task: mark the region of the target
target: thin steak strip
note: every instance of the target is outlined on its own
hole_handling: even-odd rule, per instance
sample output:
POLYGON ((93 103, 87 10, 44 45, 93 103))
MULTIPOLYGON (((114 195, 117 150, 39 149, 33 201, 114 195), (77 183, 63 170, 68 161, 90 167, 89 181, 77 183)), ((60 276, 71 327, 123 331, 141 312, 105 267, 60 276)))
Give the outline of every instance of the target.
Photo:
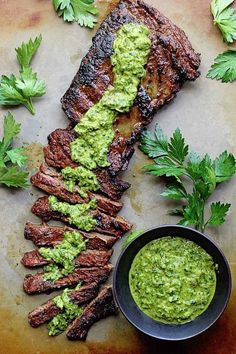
POLYGON ((122 207, 122 202, 114 201, 96 193, 89 193, 87 198, 83 198, 79 195, 78 191, 70 192, 67 188, 62 177, 58 172, 57 175, 52 176, 41 171, 40 171, 31 177, 31 183, 36 187, 48 193, 48 194, 57 196, 60 199, 64 201, 72 204, 81 203, 85 203, 92 199, 96 199, 98 209, 110 215, 115 216, 120 211, 122 207))
MULTIPOLYGON (((26 239, 31 240, 36 246, 41 247, 45 246, 54 247, 60 243, 64 238, 63 236, 65 232, 72 232, 78 230, 65 226, 64 227, 58 226, 50 226, 46 223, 40 224, 34 224, 27 221, 25 228, 24 234, 26 239)), ((115 237, 94 232, 87 233, 80 230, 80 234, 85 238, 87 242, 86 244, 88 249, 106 250, 111 248, 118 239, 115 237)))
MULTIPOLYGON (((123 218, 119 216, 115 218, 96 210, 90 212, 90 215, 97 221, 97 225, 94 230, 99 232, 109 234, 118 237, 122 236, 125 232, 131 230, 132 226, 128 221, 123 218)), ((35 203, 32 208, 32 212, 43 220, 48 221, 52 219, 61 221, 69 223, 69 218, 61 213, 55 212, 50 209, 49 204, 48 197, 45 196, 38 199, 35 203)))
MULTIPOLYGON (((54 317, 59 314, 63 312, 63 310, 59 309, 54 303, 51 298, 47 302, 36 308, 28 314, 28 320, 30 325, 35 328, 49 321, 54 317)), ((79 290, 75 290, 69 293, 69 297, 71 302, 79 306, 86 304, 97 296, 99 291, 99 285, 96 283, 93 283, 82 286, 79 290)))
POLYGON ((113 299, 112 286, 106 286, 101 290, 99 294, 85 309, 82 315, 74 320, 68 327, 66 334, 68 339, 73 340, 85 340, 87 336, 89 330, 92 325, 96 322, 108 316, 113 315, 117 313, 117 309, 113 299))
MULTIPOLYGON (((111 258, 113 251, 113 250, 102 251, 96 250, 88 250, 81 252, 75 259, 75 266, 78 267, 102 267, 108 263, 110 258, 111 258)), ((23 257, 21 261, 21 262, 25 267, 30 268, 34 268, 43 266, 48 264, 52 264, 53 262, 54 261, 49 261, 45 259, 45 258, 41 256, 38 250, 31 250, 33 251, 26 252, 23 257)))
POLYGON ((39 293, 48 292, 67 287, 72 287, 76 286, 79 282, 88 283, 96 282, 98 283, 102 283, 106 281, 112 269, 112 265, 108 264, 101 268, 96 267, 88 268, 76 268, 75 271, 67 276, 60 279, 54 282, 43 280, 44 274, 45 273, 41 272, 34 274, 29 274, 25 276, 23 284, 23 288, 26 293, 30 295, 39 293))

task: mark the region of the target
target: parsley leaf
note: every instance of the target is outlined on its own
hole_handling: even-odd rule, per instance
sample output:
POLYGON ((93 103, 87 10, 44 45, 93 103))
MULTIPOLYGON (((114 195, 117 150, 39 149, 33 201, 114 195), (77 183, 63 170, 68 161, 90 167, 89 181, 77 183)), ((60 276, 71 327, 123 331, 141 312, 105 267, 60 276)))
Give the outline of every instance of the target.
POLYGON ((216 182, 218 183, 229 180, 235 173, 236 171, 235 166, 236 164, 234 156, 232 154, 228 154, 227 151, 224 151, 214 162, 214 168, 216 176, 216 182))
POLYGON ((78 22, 79 26, 84 26, 89 28, 93 28, 97 22, 96 16, 98 12, 97 8, 93 5, 94 0, 53 0, 53 5, 59 16, 63 16, 64 21, 71 22, 78 22))
POLYGON ((17 59, 22 69, 24 68, 28 68, 29 67, 33 57, 35 54, 41 43, 42 39, 42 35, 41 34, 37 37, 36 37, 34 41, 30 38, 30 40, 26 43, 23 42, 21 46, 15 49, 17 54, 17 59))
POLYGON ((26 163, 27 159, 24 148, 12 148, 13 139, 19 134, 20 130, 20 124, 15 121, 10 111, 4 118, 3 134, 3 138, 0 142, 0 184, 4 184, 9 187, 18 187, 23 188, 27 187, 28 172, 24 171, 22 168, 26 163))
POLYGON ((225 218, 229 210, 231 205, 229 204, 222 204, 219 202, 215 203, 212 203, 210 209, 211 207, 211 214, 210 218, 207 223, 208 224, 214 226, 218 226, 224 223, 225 222, 225 218))
POLYGON ((17 58, 21 67, 19 78, 12 74, 12 75, 8 77, 3 75, 0 80, 0 105, 6 105, 13 106, 23 104, 33 114, 35 114, 35 109, 32 102, 32 97, 40 97, 46 93, 46 87, 44 81, 38 80, 37 75, 32 69, 29 65, 40 44, 42 39, 41 35, 33 41, 30 39, 28 43, 23 43, 22 46, 16 49, 17 54, 17 58))
POLYGON ((130 233, 129 234, 124 241, 122 245, 122 249, 126 248, 131 242, 143 233, 143 230, 135 230, 130 233))
POLYGON ((236 50, 229 50, 219 55, 218 55, 215 60, 214 64, 211 67, 207 74, 207 78, 216 79, 216 80, 220 80, 223 82, 231 82, 235 80, 236 78, 236 50))
POLYGON ((230 7, 229 6, 235 1, 233 0, 212 0, 211 5, 211 11, 214 18, 214 24, 217 25, 222 34, 224 42, 232 43, 236 38, 236 14, 234 9, 230 7))
POLYGON ((179 223, 182 225, 193 225, 202 232, 208 224, 217 226, 223 223, 229 208, 229 204, 224 205, 219 202, 211 204, 211 218, 205 224, 205 208, 208 200, 215 190, 218 184, 230 179, 236 173, 236 162, 234 156, 225 151, 213 161, 207 153, 202 159, 197 153, 193 152, 189 153, 189 148, 179 129, 176 130, 168 142, 168 140, 160 128, 157 126, 154 135, 147 131, 142 134, 140 138, 141 143, 140 148, 144 153, 153 159, 154 163, 143 167, 146 172, 155 176, 168 177, 166 187, 161 196, 174 200, 181 201, 182 210, 178 208, 170 212, 182 217, 179 223), (185 184, 187 180, 191 182, 191 187, 189 187, 189 183, 185 184), (191 189, 192 193, 188 191, 191 189))

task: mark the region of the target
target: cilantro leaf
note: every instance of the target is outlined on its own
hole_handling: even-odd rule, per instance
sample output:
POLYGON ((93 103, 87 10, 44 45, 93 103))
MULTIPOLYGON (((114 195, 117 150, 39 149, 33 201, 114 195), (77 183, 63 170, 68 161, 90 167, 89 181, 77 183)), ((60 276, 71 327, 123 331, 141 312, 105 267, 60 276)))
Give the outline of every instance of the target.
POLYGON ((30 40, 26 43, 23 42, 21 45, 22 46, 15 49, 17 54, 17 59, 22 69, 24 68, 28 68, 32 60, 32 59, 40 45, 42 40, 42 36, 41 34, 37 37, 36 37, 34 41, 30 38, 30 40))
POLYGON ((0 167, 0 182, 1 184, 5 184, 8 187, 25 188, 28 186, 27 181, 28 176, 28 172, 23 171, 16 167, 16 166, 13 166, 9 167, 0 167))
POLYGON ((218 226, 224 223, 225 222, 225 218, 229 210, 231 205, 229 204, 222 204, 219 202, 215 202, 217 203, 212 203, 210 209, 211 207, 211 214, 210 218, 207 223, 208 224, 214 226, 218 226))
POLYGON ((16 148, 12 149, 13 138, 19 134, 20 130, 20 124, 15 121, 10 111, 4 118, 3 137, 0 143, 0 184, 4 184, 9 187, 27 187, 28 172, 22 170, 21 167, 25 165, 27 158, 24 153, 24 148, 16 148))
POLYGON ((226 181, 232 177, 235 174, 236 170, 236 162, 234 157, 232 154, 228 154, 227 151, 224 151, 214 162, 214 166, 216 177, 216 181, 217 183, 221 182, 226 181))
POLYGON ((143 233, 143 230, 135 230, 130 233, 129 234, 124 241, 122 245, 122 249, 126 248, 129 244, 130 243, 139 236, 143 233))
POLYGON ((139 146, 141 151, 142 151, 146 154, 151 158, 155 158, 168 155, 168 142, 167 138, 164 134, 163 131, 158 124, 157 124, 155 128, 154 136, 148 131, 147 130, 143 132, 140 138, 140 141, 141 145, 139 146))
POLYGON ((15 148, 10 150, 6 153, 9 159, 13 164, 17 164, 19 167, 23 167, 26 164, 27 160, 27 156, 23 153, 25 153, 25 149, 23 148, 15 148))
POLYGON ((38 80, 36 72, 35 74, 30 66, 29 68, 30 63, 40 44, 42 39, 41 35, 33 41, 31 40, 27 43, 23 43, 22 46, 16 49, 17 54, 17 58, 21 66, 19 78, 12 74, 12 75, 8 77, 3 75, 0 80, 0 105, 13 106, 23 104, 33 114, 35 114, 35 109, 32 102, 32 97, 40 97, 46 93, 46 87, 44 81, 38 80))
POLYGON ((3 138, 0 142, 0 162, 2 158, 3 160, 3 157, 7 150, 11 147, 13 140, 13 138, 17 136, 19 134, 21 125, 14 120, 14 118, 10 112, 8 112, 5 117, 4 120, 4 125, 3 130, 4 128, 3 134, 4 134, 3 138))
POLYGON ((236 50, 229 50, 219 55, 218 55, 215 60, 214 64, 211 67, 207 74, 207 78, 216 79, 216 80, 220 80, 223 82, 231 82, 235 80, 236 78, 236 50))
POLYGON ((140 148, 144 153, 153 159, 154 163, 142 167, 146 172, 152 175, 162 177, 168 177, 166 188, 161 196, 174 200, 181 201, 181 208, 176 208, 170 212, 183 218, 178 222, 182 225, 193 225, 199 230, 203 231, 207 224, 219 222, 223 222, 225 213, 227 212, 228 204, 224 205, 212 204, 212 216, 209 222, 205 223, 205 210, 206 202, 215 190, 218 184, 231 178, 236 173, 236 162, 234 156, 225 151, 213 161, 207 153, 202 159, 197 153, 193 152, 189 153, 189 148, 179 129, 177 128, 169 142, 161 129, 156 127, 154 135, 147 131, 142 134, 140 138, 141 143, 140 148), (216 213, 219 221, 214 221, 216 213), (189 182, 185 185, 186 179, 189 182))
POLYGON ((169 153, 171 156, 171 157, 175 159, 181 164, 183 163, 185 159, 188 154, 188 145, 185 144, 185 140, 182 135, 179 128, 177 128, 174 133, 170 140, 169 147, 169 153))
POLYGON ((232 43, 236 38, 236 14, 233 8, 229 7, 234 1, 235 0, 212 0, 211 5, 211 11, 214 18, 214 24, 217 25, 222 34, 224 42, 232 43))
POLYGON ((63 16, 64 21, 71 22, 78 22, 79 26, 84 26, 89 28, 93 28, 97 22, 96 16, 98 12, 97 8, 93 5, 94 0, 53 0, 53 5, 59 16, 63 16))

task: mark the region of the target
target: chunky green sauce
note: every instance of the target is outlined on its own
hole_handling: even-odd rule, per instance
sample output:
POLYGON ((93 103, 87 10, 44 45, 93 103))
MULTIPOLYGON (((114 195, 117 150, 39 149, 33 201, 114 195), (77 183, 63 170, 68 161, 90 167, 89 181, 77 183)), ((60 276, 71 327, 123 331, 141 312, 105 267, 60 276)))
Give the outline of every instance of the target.
POLYGON ((80 229, 82 230, 89 231, 93 230, 96 225, 97 225, 97 221, 90 215, 90 211, 94 209, 96 209, 97 204, 95 199, 92 199, 89 203, 85 203, 72 205, 68 203, 64 202, 59 202, 57 198, 54 196, 49 196, 49 206, 51 210, 61 213, 68 216, 68 222, 75 225, 80 229))
POLYGON ((99 184, 96 175, 91 171, 87 169, 82 166, 78 166, 80 167, 74 168, 68 167, 64 168, 61 172, 66 184, 67 188, 70 192, 73 192, 76 185, 79 187, 78 191, 82 198, 86 198, 87 196, 87 192, 90 191, 97 191, 99 188, 99 184))
POLYGON ((194 243, 185 239, 174 237, 166 237, 151 242, 141 249, 134 259, 129 274, 129 281, 131 293, 135 302, 144 313, 155 320, 163 323, 178 324, 182 324, 193 320, 207 309, 214 295, 216 286, 216 277, 215 266, 211 256, 206 253, 203 249, 194 243))
POLYGON ((86 243, 83 239, 82 235, 77 231, 71 232, 64 232, 64 240, 58 245, 54 248, 50 248, 42 247, 39 250, 40 255, 44 257, 46 260, 55 262, 55 264, 49 265, 44 268, 44 280, 55 281, 62 277, 67 275, 73 272, 75 268, 75 259, 80 253, 82 251, 86 249, 86 243))
POLYGON ((114 138, 113 123, 119 112, 128 112, 132 105, 137 94, 139 82, 145 75, 145 71, 144 67, 147 62, 148 55, 150 51, 151 44, 148 28, 142 25, 133 23, 128 23, 121 27, 113 44, 113 48, 114 52, 111 57, 111 62, 113 66, 114 79, 113 86, 106 91, 100 101, 87 111, 75 128, 78 138, 71 143, 71 154, 72 160, 79 163, 90 170, 94 169, 99 166, 104 167, 109 166, 109 162, 107 157, 109 148, 114 138))
MULTIPOLYGON (((62 294, 56 297, 52 300, 55 305, 61 310, 63 310, 63 313, 56 315, 48 324, 49 335, 51 336, 55 336, 66 330, 67 327, 70 322, 75 318, 81 315, 84 307, 80 307, 70 301, 70 299, 69 295, 72 290, 68 289, 65 289, 62 294)), ((75 289, 75 290, 79 290, 81 286, 79 283, 75 289)))

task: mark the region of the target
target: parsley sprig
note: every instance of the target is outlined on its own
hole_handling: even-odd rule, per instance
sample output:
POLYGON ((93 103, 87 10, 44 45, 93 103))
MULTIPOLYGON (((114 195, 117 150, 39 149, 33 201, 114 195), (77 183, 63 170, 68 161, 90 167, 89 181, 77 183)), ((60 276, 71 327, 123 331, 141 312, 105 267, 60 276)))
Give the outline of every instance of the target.
POLYGON ((235 10, 231 7, 229 6, 235 1, 233 0, 212 0, 211 3, 211 11, 214 18, 214 24, 218 27, 222 34, 224 42, 231 43, 236 39, 236 15, 235 10))
POLYGON ((14 187, 23 188, 27 187, 27 183, 28 173, 22 168, 25 166, 27 159, 24 148, 12 148, 13 139, 20 133, 20 129, 21 125, 14 120, 14 118, 9 111, 4 118, 3 133, 3 137, 0 143, 0 184, 4 184, 8 187, 14 187))
POLYGON ((93 5, 94 1, 92 0, 53 0, 53 4, 55 9, 58 14, 58 16, 63 17, 64 21, 71 22, 78 22, 79 26, 84 26, 89 28, 93 28, 97 22, 96 16, 98 12, 97 8, 93 5))
POLYGON ((206 202, 216 189, 217 185, 230 179, 236 173, 236 162, 234 156, 225 151, 213 161, 207 153, 202 159, 198 154, 194 152, 189 153, 189 147, 186 143, 179 129, 176 129, 169 141, 161 128, 157 125, 153 136, 149 131, 145 131, 141 136, 141 142, 140 149, 147 155, 154 160, 154 164, 144 165, 144 170, 148 173, 155 176, 163 176, 168 178, 165 191, 161 195, 164 197, 184 202, 183 206, 173 211, 173 213, 182 217, 179 224, 184 225, 191 225, 203 232, 207 225, 216 226, 221 225, 225 220, 230 204, 224 204, 219 202, 215 202, 210 205, 210 216, 206 221, 206 202), (191 181, 191 192, 188 191, 186 180, 191 181))
POLYGON ((46 91, 46 87, 44 81, 38 79, 37 75, 30 66, 30 64, 42 40, 41 34, 38 38, 37 36, 33 42, 31 38, 27 43, 22 43, 21 47, 17 48, 16 47, 17 59, 20 66, 20 71, 19 76, 12 75, 8 76, 3 75, 0 80, 0 105, 13 106, 22 104, 33 114, 35 114, 35 109, 33 105, 32 98, 36 97, 40 97, 44 95, 46 91))
POLYGON ((214 64, 212 65, 210 70, 208 71, 207 76, 208 78, 220 80, 223 82, 231 82, 235 80, 236 78, 236 50, 229 50, 219 55, 218 55, 215 60, 214 64))

